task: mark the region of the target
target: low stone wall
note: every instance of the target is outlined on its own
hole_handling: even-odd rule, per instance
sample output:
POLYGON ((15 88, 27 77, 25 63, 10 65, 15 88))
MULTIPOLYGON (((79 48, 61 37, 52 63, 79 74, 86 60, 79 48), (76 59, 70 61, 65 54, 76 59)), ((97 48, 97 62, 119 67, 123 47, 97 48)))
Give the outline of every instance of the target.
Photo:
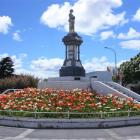
POLYGON ((68 128, 105 128, 118 127, 127 126, 136 125, 140 125, 140 117, 132 117, 120 118, 102 119, 38 119, 24 118, 6 117, 0 117, 0 125, 5 126, 21 127, 26 128, 37 128, 41 129, 50 128, 61 128, 59 129, 68 128))

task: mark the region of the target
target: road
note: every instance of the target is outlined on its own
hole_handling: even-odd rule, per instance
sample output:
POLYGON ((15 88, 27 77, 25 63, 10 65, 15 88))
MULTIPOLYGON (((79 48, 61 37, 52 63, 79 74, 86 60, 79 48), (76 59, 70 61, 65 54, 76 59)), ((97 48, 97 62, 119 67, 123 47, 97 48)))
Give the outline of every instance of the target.
POLYGON ((103 129, 32 129, 22 128, 8 127, 0 126, 0 140, 140 140, 140 126, 126 127, 119 128, 103 129))

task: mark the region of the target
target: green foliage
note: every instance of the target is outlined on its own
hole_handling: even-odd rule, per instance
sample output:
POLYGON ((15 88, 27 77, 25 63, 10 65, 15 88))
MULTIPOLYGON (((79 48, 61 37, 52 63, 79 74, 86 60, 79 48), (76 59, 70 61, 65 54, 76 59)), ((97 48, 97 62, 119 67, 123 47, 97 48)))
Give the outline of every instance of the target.
POLYGON ((14 71, 13 65, 14 67, 12 59, 10 57, 7 57, 3 58, 0 62, 0 79, 12 76, 14 71))
POLYGON ((38 83, 38 78, 33 77, 35 76, 27 75, 20 75, 18 76, 14 76, 7 78, 1 79, 0 82, 0 92, 3 92, 4 90, 13 88, 20 89, 26 88, 28 87, 32 87, 36 88, 38 83))
POLYGON ((120 69, 119 69, 123 74, 123 83, 125 84, 134 83, 138 83, 136 82, 140 81, 140 52, 138 55, 130 59, 130 61, 125 62, 120 65, 120 69))

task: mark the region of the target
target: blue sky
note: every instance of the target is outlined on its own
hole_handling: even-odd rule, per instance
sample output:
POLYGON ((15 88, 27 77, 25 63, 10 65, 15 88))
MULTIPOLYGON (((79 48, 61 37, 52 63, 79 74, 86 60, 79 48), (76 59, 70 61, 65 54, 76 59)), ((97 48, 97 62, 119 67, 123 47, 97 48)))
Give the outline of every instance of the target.
POLYGON ((70 1, 62 0, 0 0, 0 59, 3 57, 8 56, 12 57, 15 63, 15 73, 29 73, 41 77, 45 78, 53 76, 58 76, 58 70, 62 65, 65 51, 65 47, 62 41, 63 36, 67 34, 68 28, 68 16, 70 8, 74 9, 74 14, 76 17, 76 30, 81 37, 85 40, 81 46, 81 59, 84 66, 87 72, 98 70, 106 70, 106 66, 114 66, 114 56, 113 52, 104 48, 106 46, 113 48, 117 54, 117 59, 118 65, 122 62, 128 60, 132 57, 139 53, 140 49, 140 0, 68 0, 70 1))

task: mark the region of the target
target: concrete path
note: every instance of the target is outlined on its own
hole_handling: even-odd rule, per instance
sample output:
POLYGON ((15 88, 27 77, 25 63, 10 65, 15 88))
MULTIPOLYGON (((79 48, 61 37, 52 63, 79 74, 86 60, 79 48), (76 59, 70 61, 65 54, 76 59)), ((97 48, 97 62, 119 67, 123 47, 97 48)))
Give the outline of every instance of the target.
POLYGON ((105 129, 28 129, 24 128, 6 127, 0 126, 0 140, 140 140, 140 126, 126 127, 117 128, 105 129))

